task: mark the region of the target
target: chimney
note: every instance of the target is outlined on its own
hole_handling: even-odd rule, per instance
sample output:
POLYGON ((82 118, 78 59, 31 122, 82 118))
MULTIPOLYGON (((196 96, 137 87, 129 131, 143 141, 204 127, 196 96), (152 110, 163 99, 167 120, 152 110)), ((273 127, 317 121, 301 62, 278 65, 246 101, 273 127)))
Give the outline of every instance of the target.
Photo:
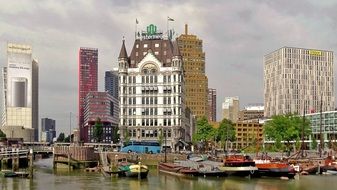
POLYGON ((188 33, 188 26, 189 25, 185 24, 185 35, 189 34, 188 33))

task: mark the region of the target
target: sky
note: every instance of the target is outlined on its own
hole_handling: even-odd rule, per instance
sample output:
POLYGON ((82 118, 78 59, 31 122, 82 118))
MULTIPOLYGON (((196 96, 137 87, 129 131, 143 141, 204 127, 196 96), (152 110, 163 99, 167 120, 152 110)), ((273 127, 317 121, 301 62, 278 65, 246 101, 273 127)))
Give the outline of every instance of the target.
POLYGON ((145 29, 148 24, 156 24, 160 30, 166 30, 168 16, 175 20, 168 25, 175 30, 178 35, 184 32, 184 24, 189 24, 189 33, 197 35, 203 42, 203 49, 206 54, 206 73, 208 77, 209 88, 215 88, 217 92, 217 120, 222 120, 221 104, 226 96, 239 96, 241 107, 254 103, 263 103, 263 56, 275 50, 285 46, 308 48, 337 51, 337 1, 295 0, 214 0, 210 1, 188 0, 184 1, 174 0, 98 0, 0 0, 0 66, 6 66, 7 62, 6 48, 7 42, 23 43, 31 45, 33 49, 33 57, 39 61, 39 112, 40 118, 48 117, 56 120, 57 131, 69 134, 69 129, 77 126, 78 104, 78 51, 80 47, 87 47, 98 48, 99 54, 99 90, 104 92, 104 72, 117 66, 117 58, 124 35, 128 54, 134 42, 135 20, 139 20, 138 29, 145 29))

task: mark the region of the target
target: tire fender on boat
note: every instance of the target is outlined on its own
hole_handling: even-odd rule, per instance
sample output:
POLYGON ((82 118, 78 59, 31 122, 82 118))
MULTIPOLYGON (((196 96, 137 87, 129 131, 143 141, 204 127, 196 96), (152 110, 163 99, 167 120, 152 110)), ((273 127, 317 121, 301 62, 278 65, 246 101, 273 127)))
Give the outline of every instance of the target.
POLYGON ((253 174, 254 174, 255 171, 254 170, 250 170, 250 173, 253 174))

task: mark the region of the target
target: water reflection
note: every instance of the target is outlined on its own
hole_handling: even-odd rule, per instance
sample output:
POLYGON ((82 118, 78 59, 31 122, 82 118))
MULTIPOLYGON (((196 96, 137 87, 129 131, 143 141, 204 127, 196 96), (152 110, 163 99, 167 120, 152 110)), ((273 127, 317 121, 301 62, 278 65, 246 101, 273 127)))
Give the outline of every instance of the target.
POLYGON ((151 169, 147 179, 137 180, 139 179, 119 178, 105 178, 99 173, 88 173, 77 171, 68 172, 68 170, 59 170, 55 171, 47 164, 43 162, 36 162, 36 170, 34 179, 6 178, 0 178, 0 189, 9 190, 14 189, 61 190, 74 190, 78 189, 91 190, 105 189, 128 190, 130 189, 135 190, 145 189, 158 190, 163 190, 167 189, 172 190, 187 190, 191 189, 195 190, 214 189, 237 190, 271 190, 302 189, 308 190, 313 189, 315 190, 320 189, 335 189, 336 176, 301 176, 294 180, 288 180, 288 181, 270 178, 254 179, 229 177, 221 178, 202 178, 190 178, 178 177, 160 173, 159 175, 157 169, 151 169))

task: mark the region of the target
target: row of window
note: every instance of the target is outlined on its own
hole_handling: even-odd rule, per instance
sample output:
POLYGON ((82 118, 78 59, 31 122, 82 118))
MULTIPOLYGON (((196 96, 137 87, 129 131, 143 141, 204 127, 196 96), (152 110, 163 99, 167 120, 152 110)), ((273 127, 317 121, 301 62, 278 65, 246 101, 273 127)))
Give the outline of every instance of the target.
MULTIPOLYGON (((141 137, 158 137, 160 132, 158 131, 160 130, 148 130, 142 129, 141 132, 141 137)), ((137 130, 135 129, 127 131, 129 132, 129 136, 132 137, 137 137, 137 130)), ((173 136, 171 134, 171 130, 169 129, 165 130, 163 130, 163 136, 169 137, 173 136)))
MULTIPOLYGON (((181 119, 163 119, 163 126, 172 126, 181 125, 181 119)), ((158 126, 158 119, 142 119, 141 121, 141 125, 144 126, 158 126)), ((138 126, 136 124, 136 119, 127 119, 129 120, 123 119, 122 121, 122 125, 134 126, 138 126), (125 122, 128 121, 127 123, 125 122)))

